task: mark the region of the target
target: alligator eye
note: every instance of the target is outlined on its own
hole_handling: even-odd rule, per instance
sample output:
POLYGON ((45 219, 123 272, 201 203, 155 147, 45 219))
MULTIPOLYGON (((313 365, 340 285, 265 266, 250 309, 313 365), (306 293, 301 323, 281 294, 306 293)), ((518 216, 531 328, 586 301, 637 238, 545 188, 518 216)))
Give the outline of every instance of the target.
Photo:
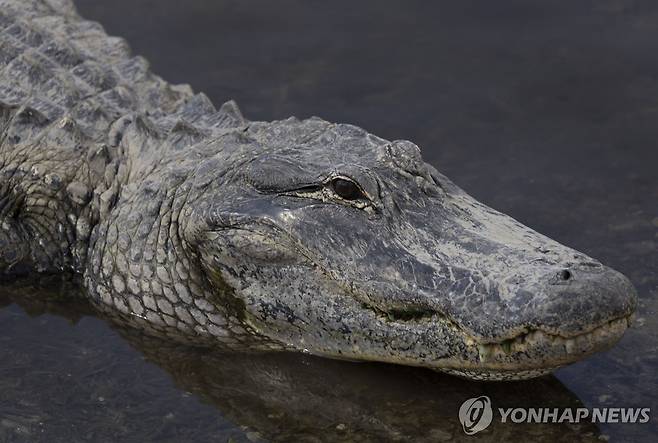
POLYGON ((346 200, 355 200, 361 198, 365 198, 365 196, 359 187, 352 181, 340 178, 336 178, 331 181, 331 185, 335 193, 340 197, 346 200))

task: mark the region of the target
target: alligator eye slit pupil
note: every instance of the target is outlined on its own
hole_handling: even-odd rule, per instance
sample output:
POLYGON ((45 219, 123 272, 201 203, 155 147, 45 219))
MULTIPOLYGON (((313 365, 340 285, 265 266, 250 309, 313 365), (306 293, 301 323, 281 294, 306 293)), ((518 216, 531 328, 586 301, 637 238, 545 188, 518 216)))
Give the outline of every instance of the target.
POLYGON ((363 198, 363 194, 357 185, 352 181, 340 178, 337 178, 332 181, 332 186, 334 191, 337 195, 346 200, 355 200, 361 198, 363 198))
POLYGON ((569 280, 572 276, 571 272, 568 270, 562 270, 559 275, 561 279, 565 281, 569 280))

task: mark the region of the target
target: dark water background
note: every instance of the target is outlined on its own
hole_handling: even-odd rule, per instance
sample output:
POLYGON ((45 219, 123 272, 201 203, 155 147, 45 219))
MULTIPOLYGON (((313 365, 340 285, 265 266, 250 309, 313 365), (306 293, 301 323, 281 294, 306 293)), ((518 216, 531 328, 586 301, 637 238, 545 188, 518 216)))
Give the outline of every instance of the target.
POLYGON ((76 0, 84 17, 100 21, 110 33, 127 38, 136 52, 151 60, 154 71, 173 83, 186 82, 218 104, 236 98, 247 118, 266 120, 317 115, 332 121, 353 123, 387 139, 409 138, 421 146, 426 159, 481 201, 511 215, 540 232, 595 257, 630 276, 641 295, 637 321, 618 346, 608 352, 558 371, 553 377, 518 383, 472 383, 428 371, 384 365, 337 362, 294 355, 227 356, 175 347, 123 332, 94 317, 82 303, 41 302, 44 293, 54 298, 77 291, 59 280, 42 283, 23 281, 0 288, 0 388, 0 441, 287 441, 421 441, 513 439, 531 441, 658 441, 658 48, 658 3, 653 1, 609 0, 562 2, 543 0, 432 2, 415 1, 219 0, 76 0), (494 425, 474 438, 464 435, 455 415, 462 400, 481 394, 491 395, 494 406, 570 407, 652 407, 651 424, 568 425, 494 425))

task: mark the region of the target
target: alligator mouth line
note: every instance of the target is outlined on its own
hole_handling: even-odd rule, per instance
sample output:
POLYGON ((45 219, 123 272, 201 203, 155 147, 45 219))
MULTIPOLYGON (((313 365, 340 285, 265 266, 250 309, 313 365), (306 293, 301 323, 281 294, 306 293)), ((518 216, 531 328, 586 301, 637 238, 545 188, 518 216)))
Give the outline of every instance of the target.
POLYGON ((626 329, 631 326, 632 314, 609 321, 586 332, 566 337, 537 329, 531 330, 500 342, 492 343, 481 343, 469 336, 465 341, 468 346, 476 346, 481 363, 495 360, 499 357, 507 355, 526 352, 532 348, 546 347, 556 349, 563 348, 565 357, 587 354, 594 352, 601 346, 619 338, 626 329))
POLYGON ((395 308, 384 310, 377 308, 363 302, 363 307, 374 312, 380 320, 387 322, 418 322, 429 321, 438 316, 441 317, 445 317, 439 312, 429 308, 395 308))
POLYGON ((614 319, 587 331, 568 336, 558 334, 539 329, 528 329, 513 337, 497 342, 482 342, 469 334, 462 328, 439 311, 429 308, 389 309, 385 310, 362 302, 362 307, 373 312, 380 321, 388 323, 424 323, 432 321, 441 321, 449 327, 458 331, 464 338, 464 343, 470 347, 476 347, 480 362, 486 363, 494 361, 498 358, 518 353, 524 353, 531 349, 540 347, 564 350, 563 358, 568 359, 572 356, 580 356, 594 352, 603 345, 619 338, 632 323, 632 314, 614 319))

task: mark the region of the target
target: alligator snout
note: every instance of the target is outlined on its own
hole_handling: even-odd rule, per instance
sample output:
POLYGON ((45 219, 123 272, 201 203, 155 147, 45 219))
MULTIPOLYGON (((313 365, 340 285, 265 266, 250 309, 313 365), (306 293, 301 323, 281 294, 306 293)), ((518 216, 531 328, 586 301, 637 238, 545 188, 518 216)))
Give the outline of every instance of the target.
MULTIPOLYGON (((565 338, 573 337, 592 331, 613 321, 630 317, 638 303, 636 292, 629 279, 617 271, 593 261, 583 264, 572 264, 565 266, 550 264, 520 266, 509 274, 492 273, 485 277, 469 276, 467 290, 456 296, 441 299, 450 301, 440 308, 458 325, 464 329, 465 334, 478 343, 500 343, 534 331, 538 331, 565 338)), ((454 288, 461 288, 457 283, 454 288)))
POLYGON ((593 330, 611 321, 630 316, 635 309, 637 302, 636 291, 627 277, 612 269, 601 265, 595 266, 588 264, 566 268, 556 273, 550 271, 545 277, 545 284, 534 289, 536 293, 543 294, 541 303, 526 306, 527 323, 529 327, 564 337, 570 337, 593 330))

